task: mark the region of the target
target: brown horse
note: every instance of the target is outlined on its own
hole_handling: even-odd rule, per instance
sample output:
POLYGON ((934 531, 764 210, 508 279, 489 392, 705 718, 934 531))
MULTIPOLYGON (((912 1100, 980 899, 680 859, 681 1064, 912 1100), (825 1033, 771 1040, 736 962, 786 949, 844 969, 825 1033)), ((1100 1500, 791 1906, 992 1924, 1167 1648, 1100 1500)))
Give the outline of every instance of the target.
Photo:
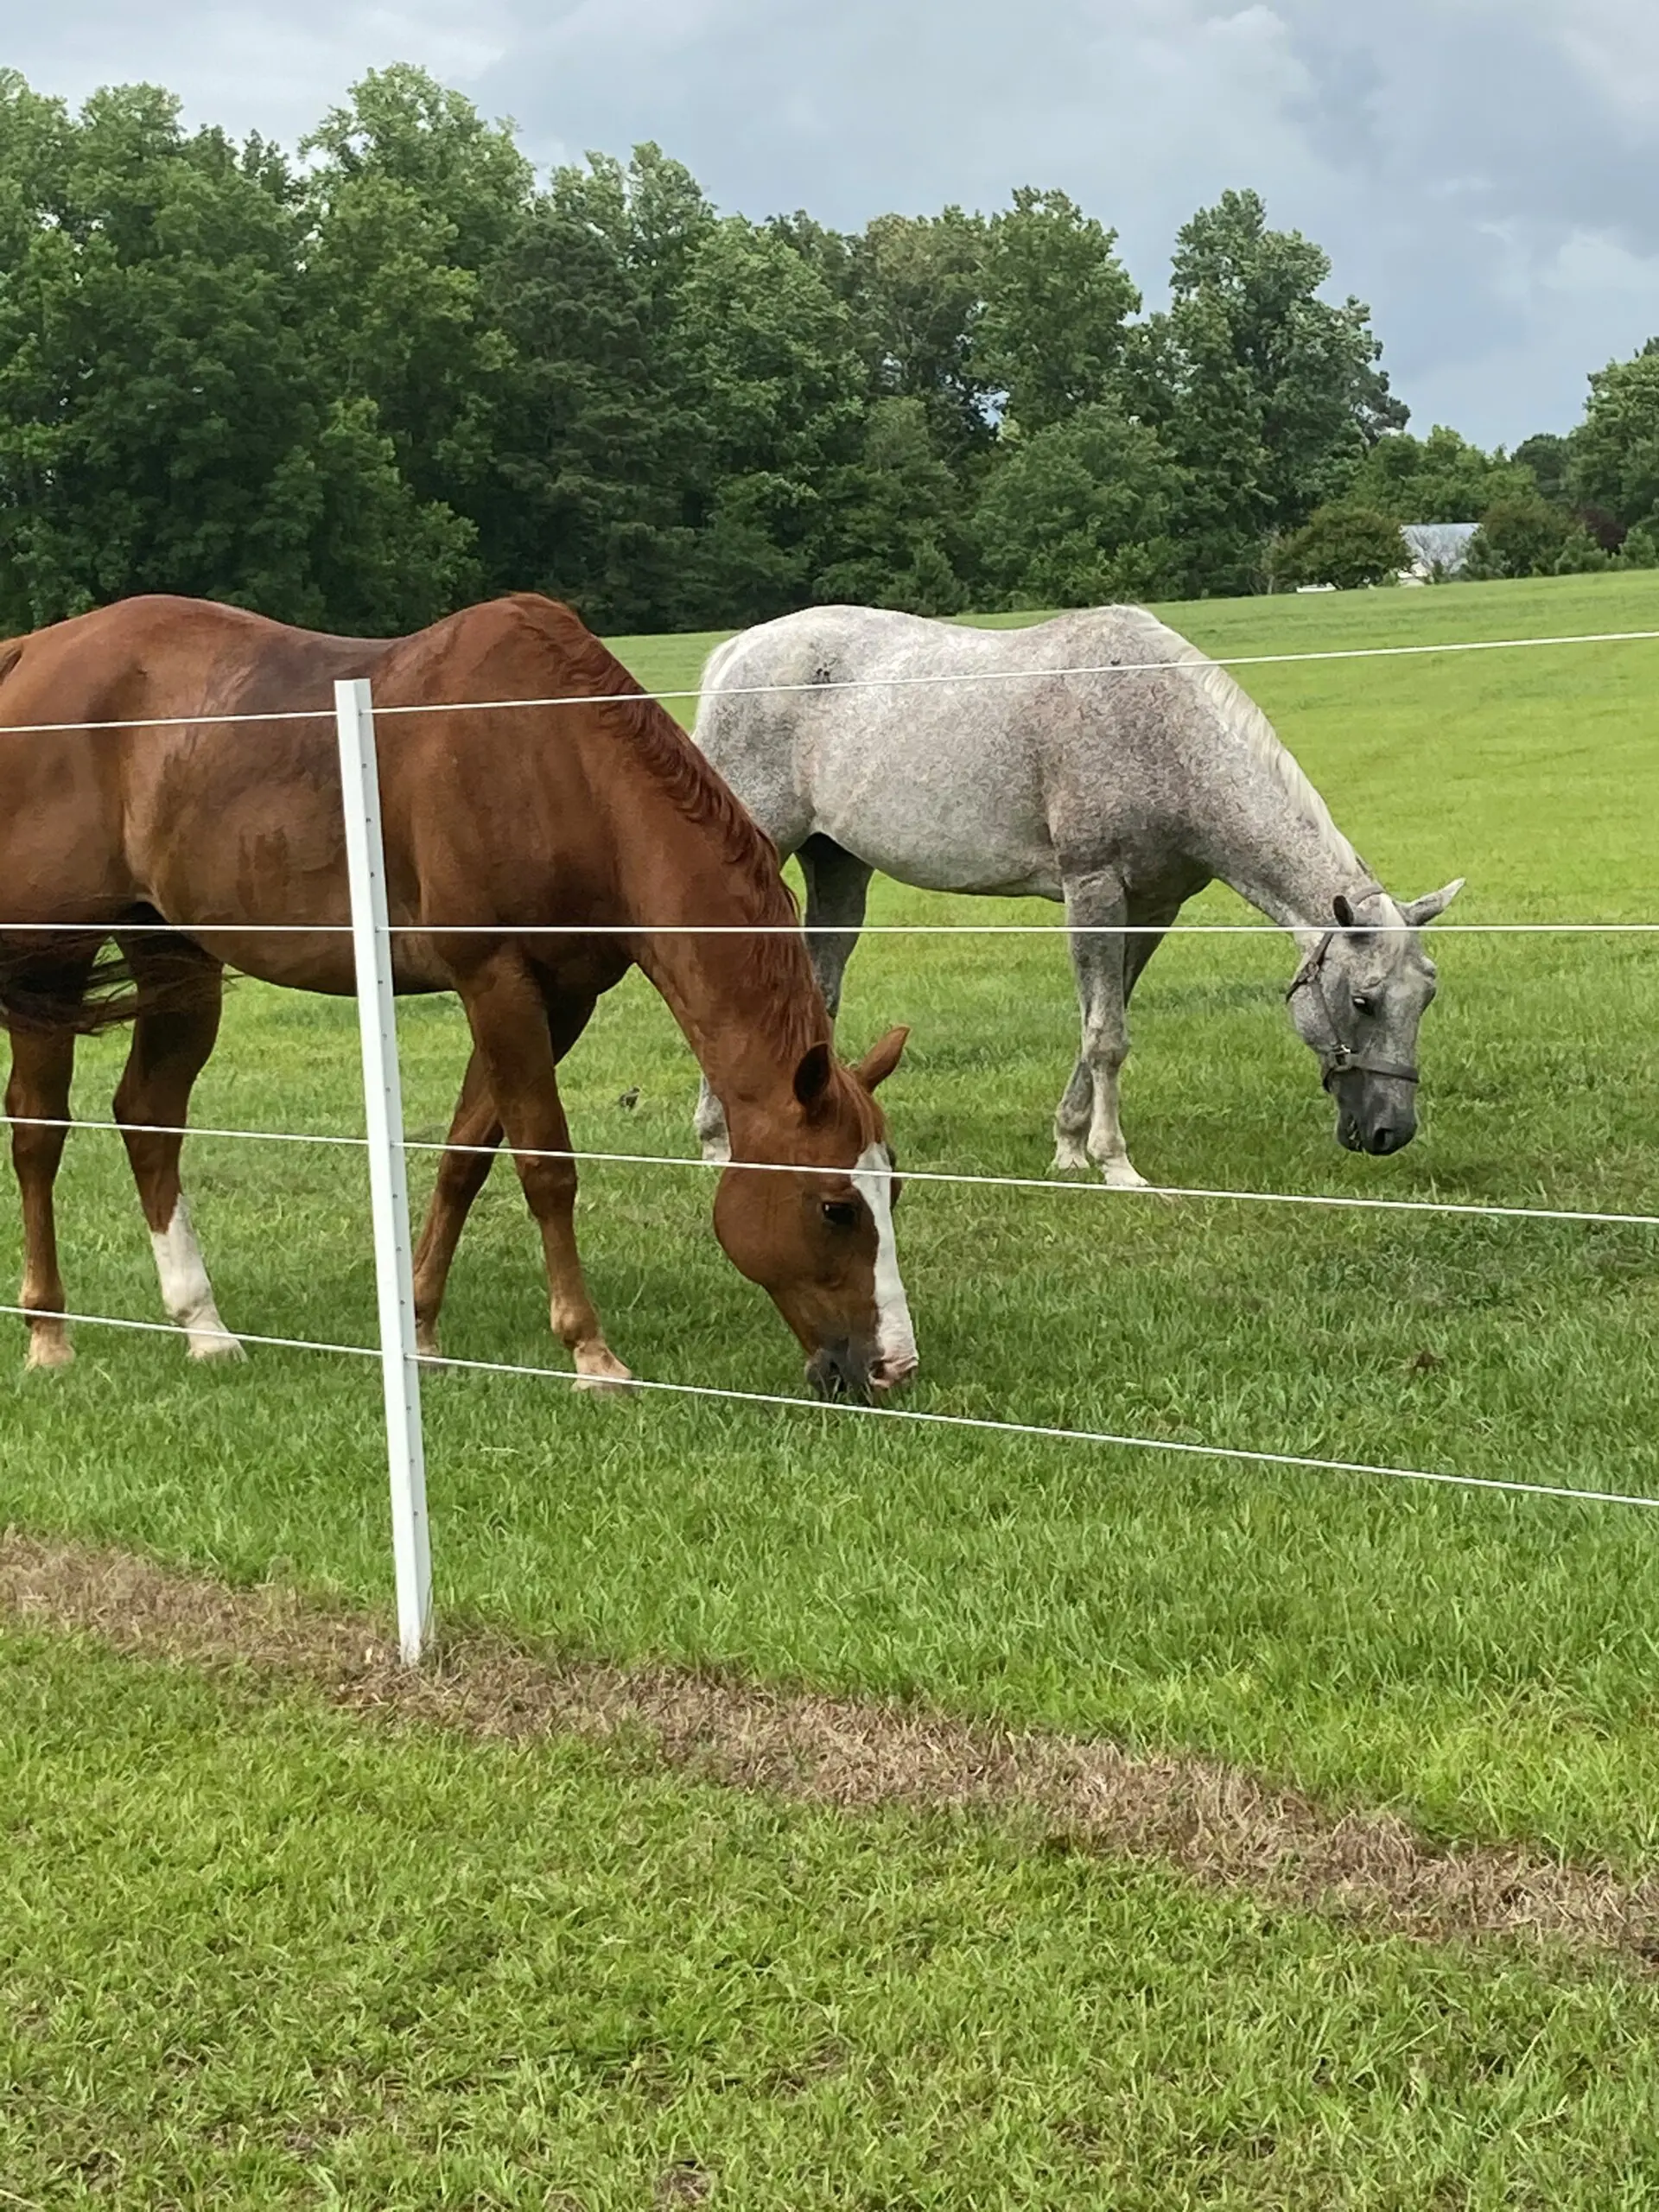
POLYGON ((446 1152, 415 1265, 422 1345, 435 1351, 435 1323, 457 1238, 504 1133, 543 1240, 552 1323, 587 1384, 626 1383, 586 1289, 573 1234, 574 1168, 555 1071, 605 991, 637 963, 667 1001, 731 1121, 734 1160, 715 1194, 715 1229, 733 1263, 768 1292, 805 1350, 816 1386, 861 1393, 905 1381, 917 1363, 893 1245, 892 1158, 874 1088, 897 1064, 906 1033, 892 1032, 856 1070, 842 1066, 773 849, 675 723, 566 607, 528 594, 471 608, 402 640, 315 636, 225 606, 158 596, 129 601, 0 646, 0 726, 81 725, 0 738, 0 1020, 12 1033, 13 1157, 22 1199, 30 1364, 56 1366, 70 1358, 52 1207, 77 1035, 111 1020, 136 1024, 115 1106, 155 1246, 164 1303, 197 1357, 240 1352, 220 1320, 181 1189, 177 1134, 218 1032, 225 965, 280 985, 342 996, 354 987, 331 686, 337 678, 371 677, 378 707, 441 707, 382 725, 381 790, 390 919, 399 992, 459 994, 474 1045, 450 1141, 478 1150, 446 1152), (579 704, 468 713, 443 702, 571 697, 579 704), (772 936, 649 934, 652 926, 784 929, 772 936), (100 955, 114 941, 125 987, 112 999, 100 955), (308 718, 238 725, 219 717, 297 710, 308 718), (744 1173, 744 1161, 821 1172, 744 1173), (591 936, 531 934, 550 927, 600 929, 591 936))

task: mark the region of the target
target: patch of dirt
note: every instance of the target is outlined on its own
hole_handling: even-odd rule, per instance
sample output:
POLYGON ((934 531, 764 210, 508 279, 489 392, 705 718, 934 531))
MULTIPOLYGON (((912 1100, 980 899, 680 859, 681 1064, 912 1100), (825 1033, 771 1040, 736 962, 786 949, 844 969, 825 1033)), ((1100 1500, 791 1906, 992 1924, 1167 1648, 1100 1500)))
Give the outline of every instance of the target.
POLYGON ((485 1637, 451 1637, 420 1670, 405 1669, 376 1619, 321 1606, 276 1585, 240 1591, 121 1552, 45 1543, 12 1530, 0 1535, 0 1611, 26 1624, 93 1635, 120 1652, 305 1685, 356 1713, 461 1732, 482 1741, 571 1733, 594 1742, 628 1741, 661 1764, 718 1784, 850 1809, 965 1810, 1033 1825, 1050 1848, 1163 1860, 1206 1885, 1332 1913, 1382 1931, 1428 1937, 1526 1936, 1612 1950, 1646 1972, 1659 1961, 1659 1878, 1628 1884, 1605 1872, 1504 1848, 1439 1850, 1389 1812, 1340 1813, 1216 1761, 1126 1751, 1109 1743, 974 1724, 913 1707, 772 1688, 685 1669, 538 1660, 485 1637))
POLYGON ((655 2204, 665 2212, 677 2212, 675 2209, 699 2205, 708 2201, 714 2185, 713 2176, 695 2159, 684 2158, 678 2160, 658 2177, 653 2194, 655 2204))

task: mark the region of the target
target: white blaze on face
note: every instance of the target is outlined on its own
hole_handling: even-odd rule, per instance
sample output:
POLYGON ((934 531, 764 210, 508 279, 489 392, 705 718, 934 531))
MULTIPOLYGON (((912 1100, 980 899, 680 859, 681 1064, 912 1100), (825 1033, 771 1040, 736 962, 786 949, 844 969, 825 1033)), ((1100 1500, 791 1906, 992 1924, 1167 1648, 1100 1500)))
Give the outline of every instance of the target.
POLYGON ((877 1308, 877 1362, 880 1368, 907 1375, 917 1364, 916 1347, 907 1300, 899 1270, 892 1199, 893 1165, 886 1146, 876 1144, 868 1147, 853 1169, 854 1180, 869 1207, 876 1224, 878 1241, 874 1288, 877 1308))
POLYGON ((194 1357, 239 1353, 241 1345, 223 1326, 183 1196, 179 1197, 166 1230, 150 1232, 164 1306, 170 1319, 188 1331, 188 1349, 194 1357))

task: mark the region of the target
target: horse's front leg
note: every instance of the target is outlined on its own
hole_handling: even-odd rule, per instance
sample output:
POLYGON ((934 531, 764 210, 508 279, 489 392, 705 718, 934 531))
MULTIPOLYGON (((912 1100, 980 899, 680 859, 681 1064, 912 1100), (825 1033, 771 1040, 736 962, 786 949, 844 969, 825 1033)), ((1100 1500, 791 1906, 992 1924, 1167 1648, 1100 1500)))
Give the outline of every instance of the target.
MULTIPOLYGON (((626 1384, 632 1378, 606 1342, 583 1276, 573 1232, 577 1179, 568 1124, 556 1084, 555 1048, 549 1020, 557 1014, 562 1028, 567 1026, 563 1010, 550 1007, 522 955, 505 948, 486 957, 457 982, 479 1061, 543 1244, 552 1329, 572 1353, 582 1388, 601 1389, 626 1384)), ((591 1007, 591 1001, 573 1025, 578 1031, 591 1007)))
POLYGON ((1119 1075, 1128 1052, 1126 939, 1117 933, 1128 922, 1127 901, 1121 880, 1111 870, 1064 877, 1064 889, 1071 951, 1081 1013, 1081 1053, 1055 1116, 1056 1168, 1073 1171, 1097 1163, 1109 1187, 1129 1189, 1146 1187, 1128 1158, 1119 1117, 1119 1075))

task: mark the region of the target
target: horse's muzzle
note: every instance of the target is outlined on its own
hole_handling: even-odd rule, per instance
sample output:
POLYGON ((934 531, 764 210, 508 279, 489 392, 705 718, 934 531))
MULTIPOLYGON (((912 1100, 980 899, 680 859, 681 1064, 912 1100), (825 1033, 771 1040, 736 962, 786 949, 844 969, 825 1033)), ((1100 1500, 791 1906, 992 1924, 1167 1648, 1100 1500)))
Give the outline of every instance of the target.
POLYGON ((1416 1131, 1415 1116, 1362 1119, 1343 1109, 1338 1116, 1337 1140, 1349 1151, 1382 1158, 1399 1152, 1412 1141, 1416 1131))
POLYGON ((1412 1141, 1417 1128, 1414 1086, 1405 1080, 1366 1071, 1344 1071, 1330 1086, 1338 1106, 1336 1134, 1338 1142, 1350 1151, 1382 1158, 1399 1152, 1412 1141))
POLYGON ((807 1363, 806 1377, 816 1392, 826 1400, 848 1399, 868 1403, 873 1394, 874 1353, 869 1347, 857 1347, 846 1340, 822 1344, 807 1363))
POLYGON ((871 1348, 844 1341, 822 1345, 806 1365, 807 1378, 815 1390, 825 1399, 846 1399, 866 1404, 903 1389, 916 1373, 918 1362, 913 1351, 878 1357, 871 1348))

